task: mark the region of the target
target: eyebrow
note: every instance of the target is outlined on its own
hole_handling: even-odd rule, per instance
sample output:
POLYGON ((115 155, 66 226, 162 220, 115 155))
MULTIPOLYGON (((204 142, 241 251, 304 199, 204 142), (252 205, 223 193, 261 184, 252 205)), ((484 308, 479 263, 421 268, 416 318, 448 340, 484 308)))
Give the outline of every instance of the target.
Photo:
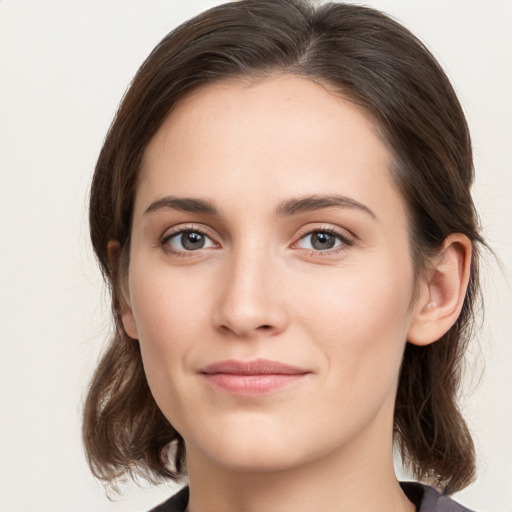
POLYGON ((337 195, 313 195, 300 198, 296 198, 283 201, 277 208, 276 213, 277 217, 291 216, 307 212, 329 208, 345 208, 356 209, 365 213, 375 219, 377 218, 374 212, 364 204, 349 197, 337 195))
MULTIPOLYGON (((375 219, 377 218, 374 212, 365 205, 349 197, 337 195, 313 195, 309 196, 289 199, 280 203, 275 212, 277 217, 285 217, 328 208, 345 208, 356 209, 365 213, 375 219)), ((213 202, 204 199, 172 196, 166 196, 151 203, 144 213, 147 214, 155 212, 162 209, 171 209, 195 213, 200 213, 218 217, 222 216, 220 211, 213 202)))
POLYGON ((210 201, 200 199, 183 197, 167 196, 153 202, 145 211, 144 214, 152 213, 164 208, 196 213, 202 213, 214 216, 220 216, 220 213, 216 206, 210 201))

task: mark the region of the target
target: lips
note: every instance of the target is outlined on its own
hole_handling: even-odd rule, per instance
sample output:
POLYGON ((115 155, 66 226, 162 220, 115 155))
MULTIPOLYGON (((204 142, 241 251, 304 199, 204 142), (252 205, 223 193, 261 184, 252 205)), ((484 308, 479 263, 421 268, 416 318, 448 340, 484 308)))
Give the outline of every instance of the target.
POLYGON ((220 361, 202 368, 199 373, 214 389, 232 394, 243 396, 255 396, 274 392, 299 382, 312 372, 276 361, 259 359, 248 362, 233 360, 220 361))

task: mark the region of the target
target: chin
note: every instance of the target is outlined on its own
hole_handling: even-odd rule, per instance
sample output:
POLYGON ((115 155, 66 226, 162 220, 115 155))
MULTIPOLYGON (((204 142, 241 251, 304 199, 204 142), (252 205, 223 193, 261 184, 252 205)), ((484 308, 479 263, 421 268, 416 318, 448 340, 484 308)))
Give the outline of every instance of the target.
POLYGON ((259 425, 254 420, 250 426, 241 424, 219 425, 215 431, 206 432, 202 431, 199 436, 185 436, 188 458, 194 458, 200 454, 208 459, 217 466, 230 471, 243 472, 265 472, 286 470, 301 464, 304 453, 297 446, 287 433, 278 428, 269 428, 267 421, 259 425))
POLYGON ((231 444, 221 451, 217 450, 209 455, 216 459, 216 463, 227 470, 242 473, 252 473, 277 472, 291 469, 303 463, 298 456, 295 450, 283 446, 280 450, 276 450, 274 445, 262 443, 250 443, 250 447, 247 443, 243 446, 238 446, 235 444, 231 444))

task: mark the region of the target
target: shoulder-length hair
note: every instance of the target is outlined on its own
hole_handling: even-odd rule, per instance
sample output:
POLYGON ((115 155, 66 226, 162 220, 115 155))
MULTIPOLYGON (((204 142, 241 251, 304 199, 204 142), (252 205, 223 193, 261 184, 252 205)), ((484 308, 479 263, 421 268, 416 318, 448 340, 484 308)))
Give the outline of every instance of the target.
POLYGON ((259 79, 283 73, 300 75, 319 82, 359 105, 374 121, 393 156, 392 176, 408 205, 411 252, 417 275, 421 275, 429 256, 440 248, 446 236, 456 232, 465 234, 473 242, 471 276, 462 311, 455 325, 438 341, 422 348, 407 343, 400 374, 394 421, 395 438, 403 458, 417 478, 454 492, 466 486, 475 475, 474 444, 455 400, 461 376, 461 360, 471 333, 478 290, 478 245, 483 242, 479 234, 478 220, 470 193, 474 173, 470 138, 464 114, 448 78, 424 45, 399 23, 378 11, 360 6, 335 3, 314 6, 302 0, 244 0, 218 6, 188 21, 166 36, 141 66, 124 97, 107 136, 97 162, 90 195, 90 228, 92 243, 105 278, 111 290, 115 332, 94 374, 84 408, 83 436, 88 460, 95 476, 110 482, 126 474, 141 474, 153 480, 163 477, 177 478, 184 472, 185 450, 183 439, 158 409, 146 381, 138 342, 128 337, 121 323, 134 199, 144 150, 176 104, 193 89, 228 78, 259 79), (107 245, 116 240, 121 250, 109 260, 107 245), (167 460, 167 446, 174 441, 173 461, 167 460))

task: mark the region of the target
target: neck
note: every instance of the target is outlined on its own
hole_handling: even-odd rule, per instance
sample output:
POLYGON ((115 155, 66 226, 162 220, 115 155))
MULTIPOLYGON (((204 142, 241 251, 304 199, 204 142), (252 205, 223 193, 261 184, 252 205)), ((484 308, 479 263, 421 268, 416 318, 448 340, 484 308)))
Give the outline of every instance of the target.
POLYGON ((319 512, 373 512, 414 512, 414 507, 403 493, 396 479, 393 464, 391 435, 380 432, 365 432, 349 446, 331 452, 313 461, 288 468, 268 471, 250 471, 220 466, 193 448, 187 446, 190 492, 189 512, 319 512), (376 436, 381 440, 387 436, 390 441, 386 443, 369 442, 369 437, 376 436))

